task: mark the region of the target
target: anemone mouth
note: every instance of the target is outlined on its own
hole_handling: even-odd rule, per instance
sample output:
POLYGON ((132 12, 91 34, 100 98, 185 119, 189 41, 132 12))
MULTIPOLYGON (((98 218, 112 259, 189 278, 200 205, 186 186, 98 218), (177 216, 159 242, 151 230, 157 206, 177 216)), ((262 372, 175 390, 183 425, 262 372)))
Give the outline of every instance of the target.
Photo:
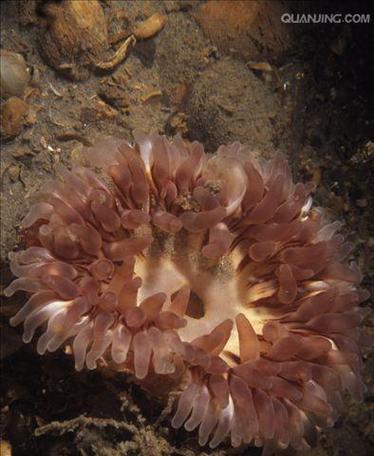
MULTIPOLYGON (((171 302, 172 297, 185 286, 189 288, 189 297, 184 316, 187 323, 185 327, 178 330, 179 335, 184 342, 190 342, 209 333, 222 322, 228 319, 234 321, 238 314, 243 313, 250 322, 257 334, 261 335, 264 322, 272 319, 272 312, 257 302, 266 291, 262 290, 255 291, 247 285, 245 269, 239 270, 243 254, 237 249, 228 253, 213 262, 201 253, 203 246, 204 236, 182 232, 167 238, 163 237, 161 241, 156 239, 146 255, 136 260, 135 271, 142 279, 142 286, 139 290, 139 300, 144 299, 154 294, 162 292, 166 293, 166 305, 171 302)), ((235 328, 231 334, 221 355, 227 362, 240 356, 238 334, 235 328)))
POLYGON ((368 296, 357 288, 362 277, 356 265, 346 260, 351 248, 337 232, 341 224, 327 222, 321 209, 311 207, 311 184, 293 183, 286 160, 279 154, 271 162, 258 161, 239 143, 220 147, 216 155, 208 157, 199 143, 186 143, 177 137, 173 142, 157 135, 138 137, 135 147, 114 138, 85 151, 89 165, 101 168, 112 184, 107 185, 86 167, 77 167, 70 171, 63 167, 57 169, 60 179, 46 183, 39 192, 39 202, 32 207, 22 223, 29 248, 9 255, 11 270, 17 277, 4 292, 8 297, 20 289, 31 295, 26 304, 11 320, 12 325, 24 324, 24 342, 30 342, 36 331, 41 331, 36 347, 40 355, 70 344, 77 369, 94 369, 101 362, 114 369, 131 371, 138 382, 156 394, 178 387, 182 390, 172 425, 198 431, 200 444, 214 447, 230 436, 232 446, 252 443, 265 446, 270 453, 274 447, 308 448, 319 426, 333 424, 341 403, 341 391, 346 388, 359 400, 362 394, 359 324, 363 315, 358 304, 368 296))

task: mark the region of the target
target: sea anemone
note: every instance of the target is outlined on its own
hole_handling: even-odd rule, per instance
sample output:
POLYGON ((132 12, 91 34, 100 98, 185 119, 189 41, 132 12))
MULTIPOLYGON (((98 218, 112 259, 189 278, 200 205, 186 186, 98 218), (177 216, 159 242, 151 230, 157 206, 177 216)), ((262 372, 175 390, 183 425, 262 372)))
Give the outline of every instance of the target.
POLYGON ((7 297, 22 289, 30 295, 28 301, 11 320, 12 325, 24 324, 23 342, 30 342, 38 329, 37 352, 43 354, 64 347, 74 355, 76 369, 95 369, 98 364, 130 373, 135 381, 155 394, 166 394, 173 388, 181 391, 172 424, 174 428, 198 429, 198 443, 214 448, 229 437, 234 448, 246 443, 264 447, 267 453, 290 445, 296 449, 309 448, 320 427, 333 425, 341 406, 343 390, 348 389, 357 400, 362 398, 361 363, 358 326, 363 317, 359 304, 367 295, 357 287, 362 277, 356 264, 347 261, 351 248, 338 233, 340 222, 328 222, 321 208, 312 208, 312 184, 293 183, 286 159, 280 154, 268 161, 257 157, 239 143, 219 147, 217 153, 208 156, 199 142, 188 143, 179 138, 170 141, 157 134, 137 137, 134 146, 123 140, 110 139, 84 151, 86 165, 96 168, 96 174, 87 167, 57 168, 58 179, 45 183, 38 194, 38 200, 21 224, 27 249, 9 254, 11 271, 18 277, 6 289, 7 297))

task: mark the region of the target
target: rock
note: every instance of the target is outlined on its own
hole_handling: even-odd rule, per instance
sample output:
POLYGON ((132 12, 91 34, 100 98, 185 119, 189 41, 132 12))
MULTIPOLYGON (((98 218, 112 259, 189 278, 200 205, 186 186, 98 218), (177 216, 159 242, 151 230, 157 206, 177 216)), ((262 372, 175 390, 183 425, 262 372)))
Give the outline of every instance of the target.
POLYGON ((244 59, 254 60, 269 57, 275 58, 284 52, 290 44, 291 40, 289 29, 282 23, 280 18, 286 10, 280 2, 274 1, 243 1, 213 0, 202 4, 195 13, 195 17, 205 33, 220 50, 226 53, 234 52, 244 59))
POLYGON ((5 103, 1 105, 0 112, 0 132, 1 138, 6 139, 12 138, 20 134, 23 125, 27 123, 27 115, 29 111, 29 106, 24 101, 19 98, 15 97, 10 97, 5 103))
POLYGON ((0 96, 5 99, 13 96, 22 97, 30 79, 30 75, 25 61, 22 55, 1 48, 0 53, 0 74, 1 78, 0 85, 0 96))
POLYGON ((201 141, 212 152, 221 144, 239 141, 253 148, 269 152, 274 149, 273 140, 275 133, 274 124, 279 118, 280 108, 279 101, 270 88, 250 71, 245 64, 226 58, 212 64, 205 70, 192 86, 190 95, 186 104, 186 109, 189 134, 189 139, 201 141))
POLYGON ((64 0, 58 3, 54 2, 47 3, 43 10, 47 17, 47 29, 43 31, 40 37, 40 46, 42 54, 49 65, 75 80, 88 78, 89 72, 86 66, 92 62, 101 58, 108 45, 108 36, 106 20, 101 4, 96 0, 84 0, 80 1, 64 0))

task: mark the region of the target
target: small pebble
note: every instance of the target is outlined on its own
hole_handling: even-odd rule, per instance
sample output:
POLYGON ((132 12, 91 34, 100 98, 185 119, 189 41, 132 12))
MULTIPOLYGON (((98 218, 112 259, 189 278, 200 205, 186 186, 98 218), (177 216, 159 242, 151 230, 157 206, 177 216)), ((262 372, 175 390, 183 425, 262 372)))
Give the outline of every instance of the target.
POLYGON ((30 75, 23 56, 17 53, 1 49, 0 52, 0 75, 1 79, 0 86, 0 97, 6 99, 13 96, 22 97, 30 79, 30 75))
POLYGON ((0 129, 1 137, 5 139, 12 138, 20 134, 21 131, 24 124, 27 123, 27 115, 29 110, 29 106, 24 101, 19 98, 15 97, 11 97, 1 106, 0 119, 0 129))

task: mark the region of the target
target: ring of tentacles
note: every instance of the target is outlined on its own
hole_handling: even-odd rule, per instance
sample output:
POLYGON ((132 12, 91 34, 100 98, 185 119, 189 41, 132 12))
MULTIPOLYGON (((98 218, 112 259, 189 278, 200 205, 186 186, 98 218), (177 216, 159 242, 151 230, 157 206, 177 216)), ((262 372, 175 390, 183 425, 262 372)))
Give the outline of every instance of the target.
POLYGON ((171 140, 155 134, 139 136, 133 146, 124 140, 110 139, 83 151, 87 166, 58 167, 56 178, 44 184, 22 225, 25 250, 9 253, 11 270, 17 277, 6 290, 8 297, 21 289, 29 295, 28 301, 11 320, 12 325, 24 324, 24 342, 30 342, 37 331, 37 353, 53 352, 62 346, 73 354, 76 370, 96 368, 98 364, 130 374, 133 379, 156 395, 164 395, 173 390, 181 391, 172 422, 172 427, 184 426, 189 432, 197 428, 199 444, 214 448, 229 436, 232 445, 251 444, 264 447, 268 453, 277 447, 308 448, 320 427, 333 424, 341 406, 343 389, 348 389, 358 400, 362 394, 358 325, 363 317, 359 304, 367 296, 357 288, 362 278, 356 264, 348 262, 350 247, 337 232, 341 224, 329 221, 321 208, 312 208, 313 185, 293 182, 286 159, 280 154, 269 160, 260 159, 239 142, 220 147, 215 154, 207 155, 199 142, 185 142, 179 138, 171 140))

